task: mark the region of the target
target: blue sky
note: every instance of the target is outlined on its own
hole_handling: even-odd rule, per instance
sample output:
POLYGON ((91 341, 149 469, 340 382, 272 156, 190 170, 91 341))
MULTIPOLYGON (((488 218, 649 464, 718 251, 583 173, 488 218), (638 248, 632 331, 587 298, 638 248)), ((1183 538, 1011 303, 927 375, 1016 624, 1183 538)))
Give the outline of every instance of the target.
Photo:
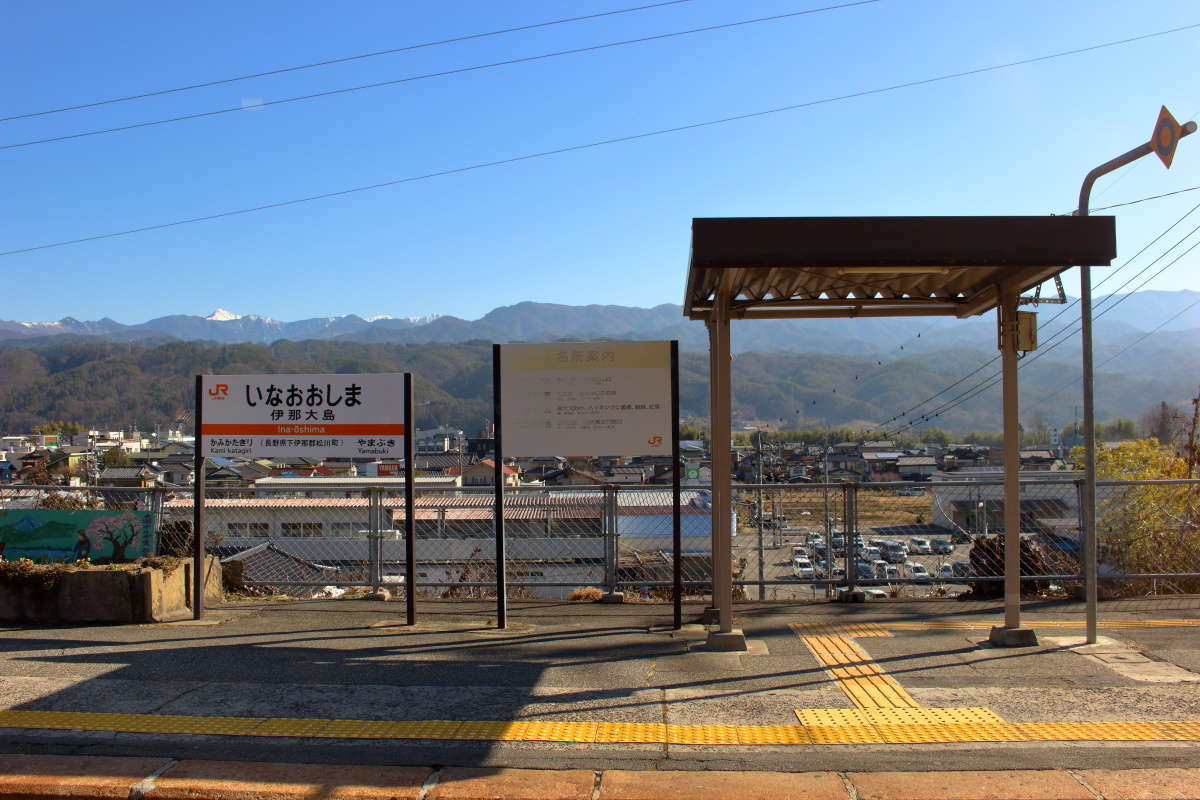
MULTIPOLYGON (((287 320, 344 313, 477 317, 496 306, 522 301, 649 306, 682 300, 692 216, 1046 214, 1070 211, 1086 170, 1148 139, 1161 104, 1183 121, 1200 112, 1192 54, 1200 50, 1199 28, 1078 55, 750 119, 436 178, 248 215, 4 257, 3 319, 113 318, 130 324, 168 313, 208 314, 215 306, 287 320)), ((5 251, 195 217, 874 89, 1064 51, 1200 22, 1196 3, 1081 0, 882 0, 850 8, 130 131, 0 151, 0 249, 5 251)), ((633 5, 638 1, 351 3, 280 1, 203 4, 9 1, 0 37, 1 117, 633 5)), ((0 143, 8 144, 823 6, 823 2, 693 0, 676 5, 103 107, 0 123, 0 143)), ((1152 157, 1097 185, 1093 207, 1200 185, 1200 135, 1182 142, 1171 171, 1152 157)), ((1200 190, 1116 210, 1121 258, 1132 255, 1200 201, 1200 190)), ((1200 289, 1193 253, 1144 287, 1200 289)), ((1159 244, 1172 244, 1200 220, 1198 212, 1159 244)))

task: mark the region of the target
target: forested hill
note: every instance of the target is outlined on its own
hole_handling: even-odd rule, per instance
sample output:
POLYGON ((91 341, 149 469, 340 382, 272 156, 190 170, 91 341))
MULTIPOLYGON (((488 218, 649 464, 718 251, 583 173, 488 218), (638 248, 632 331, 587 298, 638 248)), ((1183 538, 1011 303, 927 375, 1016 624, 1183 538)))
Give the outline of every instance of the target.
MULTIPOLYGON (((176 342, 145 346, 80 338, 74 342, 15 347, 0 346, 0 432, 18 432, 55 419, 99 427, 152 429, 186 418, 192 406, 195 374, 413 372, 418 422, 420 428, 448 424, 474 433, 491 418, 491 344, 482 340, 456 344, 400 344, 327 341, 277 342, 271 345, 176 342)), ((902 422, 933 412, 995 372, 995 367, 984 368, 932 402, 911 409, 995 357, 994 352, 960 349, 917 354, 889 361, 825 354, 740 353, 732 366, 735 413, 743 419, 791 425, 837 426, 858 423, 881 423, 904 412, 902 422)), ((1098 418, 1137 417, 1158 400, 1181 404, 1195 389, 1195 372, 1163 370, 1169 379, 1103 373, 1097 378, 1098 418)), ((1078 367, 1042 357, 1022 369, 1022 418, 1059 426, 1072 420, 1078 393, 1078 367)), ((1000 390, 995 386, 945 410, 930 423, 952 431, 999 428, 1000 390)), ((681 402, 683 416, 707 416, 707 354, 681 354, 681 402)))

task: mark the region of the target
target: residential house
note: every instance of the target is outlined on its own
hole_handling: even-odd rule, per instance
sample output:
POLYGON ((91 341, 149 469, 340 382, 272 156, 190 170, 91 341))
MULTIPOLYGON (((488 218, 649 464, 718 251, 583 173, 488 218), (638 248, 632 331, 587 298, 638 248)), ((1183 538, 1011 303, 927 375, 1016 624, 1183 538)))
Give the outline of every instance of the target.
POLYGON ((147 488, 156 484, 157 471, 145 465, 140 466, 109 466, 104 468, 98 478, 97 485, 105 487, 147 488))
POLYGON ((892 451, 875 451, 863 452, 862 458, 865 466, 863 473, 863 480, 867 482, 890 482, 900 480, 899 460, 903 457, 903 453, 892 451))
POLYGON ((606 476, 588 470, 567 466, 560 473, 546 476, 544 480, 547 486, 601 486, 612 483, 606 476))
POLYGON ((477 459, 473 456, 462 452, 420 452, 414 454, 413 462, 415 471, 414 475, 426 475, 447 474, 450 469, 461 469, 476 463, 477 459))
MULTIPOLYGON (((461 475, 462 486, 467 487, 495 486, 495 462, 491 459, 484 459, 462 469, 461 475)), ((521 486, 521 471, 517 466, 505 464, 503 468, 504 486, 521 486)), ((450 475, 459 475, 455 470, 450 470, 450 475)))
POLYGON ((866 466, 860 445, 856 442, 843 442, 835 444, 830 448, 826 458, 830 475, 849 473, 859 477, 865 470, 866 466))
POLYGON ((898 458, 897 467, 900 480, 909 481, 928 481, 937 470, 937 462, 935 458, 928 456, 915 456, 908 455, 898 458))
POLYGON ((640 465, 628 465, 626 466, 613 466, 608 468, 605 473, 608 476, 609 482, 616 484, 645 484, 648 467, 640 465))

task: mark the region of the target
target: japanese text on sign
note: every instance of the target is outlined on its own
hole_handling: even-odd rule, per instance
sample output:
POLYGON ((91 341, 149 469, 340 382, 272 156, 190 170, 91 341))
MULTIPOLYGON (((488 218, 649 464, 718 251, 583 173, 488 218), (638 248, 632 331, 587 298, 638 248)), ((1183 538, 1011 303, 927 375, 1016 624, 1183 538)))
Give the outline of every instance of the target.
POLYGON ((505 449, 506 455, 522 456, 557 455, 639 455, 669 452, 672 415, 670 405, 670 342, 608 342, 599 344, 514 344, 501 346, 501 384, 505 449))
POLYGON ((227 375, 203 377, 203 423, 200 439, 201 453, 206 456, 253 458, 264 456, 349 457, 402 456, 406 422, 403 415, 403 374, 377 374, 373 375, 227 375))

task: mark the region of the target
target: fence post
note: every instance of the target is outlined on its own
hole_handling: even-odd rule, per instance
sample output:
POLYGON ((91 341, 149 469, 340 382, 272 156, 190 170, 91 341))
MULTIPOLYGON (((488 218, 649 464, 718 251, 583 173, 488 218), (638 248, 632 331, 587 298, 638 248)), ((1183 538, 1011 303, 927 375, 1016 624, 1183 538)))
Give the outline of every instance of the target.
MULTIPOLYGON (((604 536, 605 558, 605 579, 606 593, 611 602, 618 601, 617 585, 618 575, 618 556, 619 552, 617 522, 617 486, 609 484, 603 487, 603 503, 604 509, 602 531, 604 536)), ((623 595, 619 596, 623 601, 623 595)))
POLYGON ((157 555, 161 554, 161 543, 163 520, 163 508, 165 488, 161 487, 155 487, 150 497, 151 503, 150 509, 153 514, 155 535, 154 554, 157 555))
POLYGON ((843 538, 846 556, 846 573, 848 590, 852 592, 856 590, 857 574, 854 539, 858 531, 858 507, 857 482, 847 482, 843 487, 844 506, 843 521, 843 538))
POLYGON ((368 513, 369 530, 368 535, 368 577, 373 593, 380 594, 382 587, 382 571, 380 554, 382 534, 380 527, 380 504, 379 489, 375 487, 367 487, 368 513))

